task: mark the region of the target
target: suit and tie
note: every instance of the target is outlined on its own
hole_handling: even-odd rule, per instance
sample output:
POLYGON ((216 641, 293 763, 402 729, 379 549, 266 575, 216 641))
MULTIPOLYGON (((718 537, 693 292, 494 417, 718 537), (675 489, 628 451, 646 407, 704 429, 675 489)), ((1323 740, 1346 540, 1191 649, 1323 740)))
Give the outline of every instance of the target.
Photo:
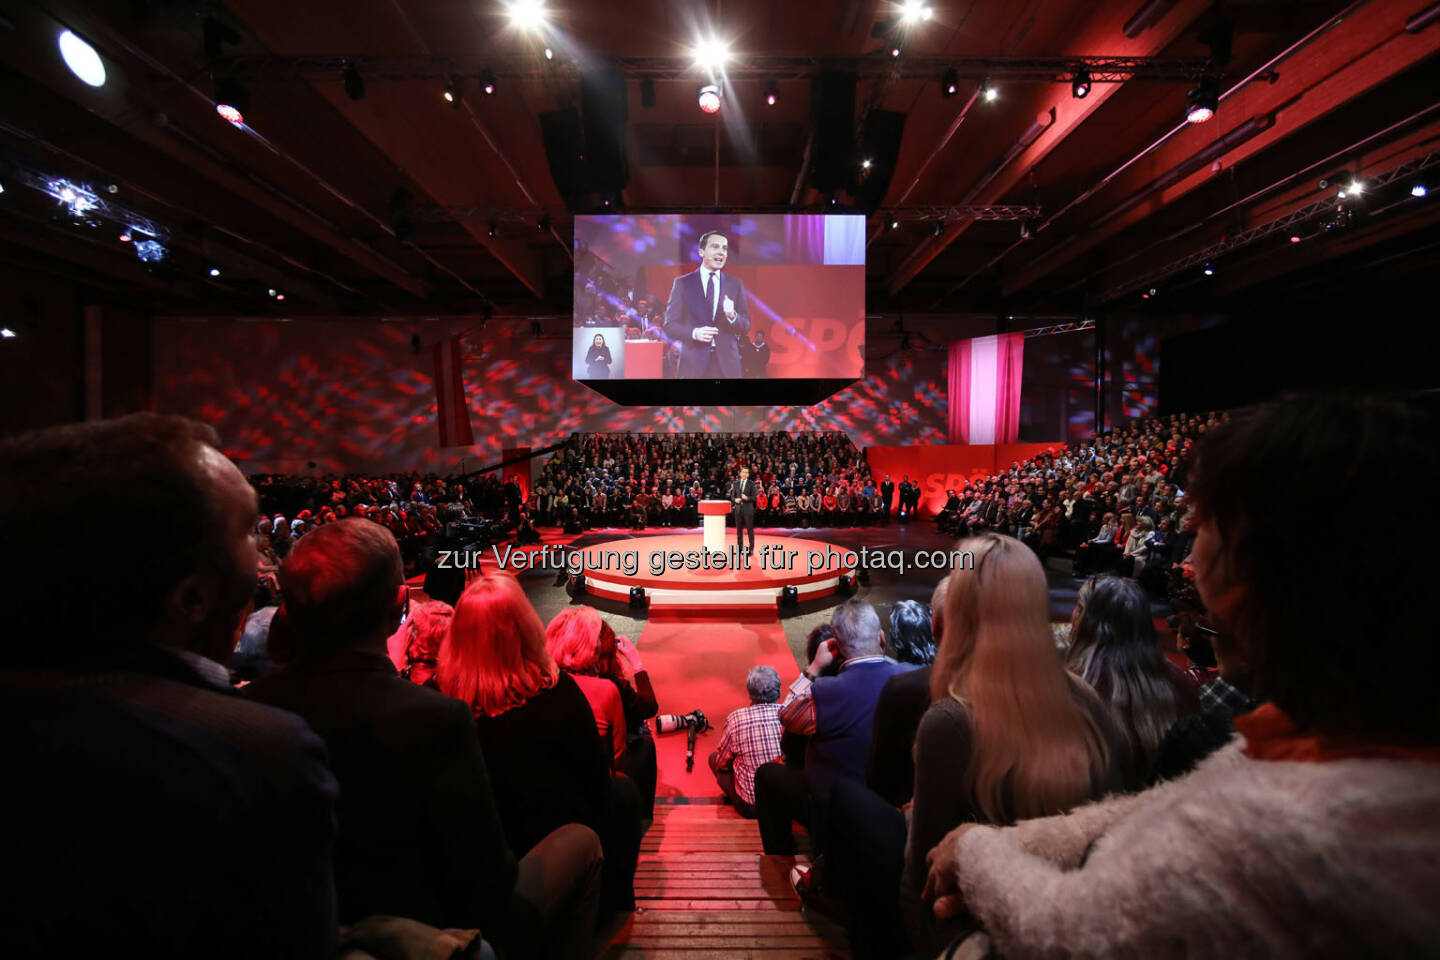
POLYGON ((755 536, 755 510, 756 486, 753 480, 735 480, 730 487, 730 498, 732 502, 736 528, 737 546, 744 549, 743 532, 748 527, 749 533, 749 549, 753 552, 755 536))
POLYGON ((678 378, 734 378, 742 376, 740 340, 750 329, 750 318, 743 284, 738 278, 703 267, 674 279, 666 309, 663 327, 666 336, 680 344, 681 352, 677 374, 678 378), (710 345, 696 340, 693 335, 696 328, 715 326, 720 330, 710 345), (734 303, 735 318, 732 322, 725 314, 723 303, 728 296, 734 303))

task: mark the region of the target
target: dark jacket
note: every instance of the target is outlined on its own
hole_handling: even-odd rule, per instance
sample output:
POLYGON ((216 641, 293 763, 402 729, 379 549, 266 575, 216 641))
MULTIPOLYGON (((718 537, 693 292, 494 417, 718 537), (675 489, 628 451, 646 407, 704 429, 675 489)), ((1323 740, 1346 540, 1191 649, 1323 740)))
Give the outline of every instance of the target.
POLYGON ((668 299, 664 323, 665 335, 680 345, 681 353, 677 374, 681 378, 707 377, 711 354, 717 358, 721 377, 732 378, 742 376, 739 338, 750 330, 750 317, 743 284, 739 278, 720 271, 720 295, 712 301, 720 307, 718 318, 704 296, 702 271, 698 268, 675 279, 668 299), (711 345, 693 340, 694 329, 706 326, 718 327, 719 332, 711 345), (737 318, 732 324, 723 313, 724 297, 732 298, 737 318))
POLYGON ((882 688, 875 710, 866 779, 868 787, 898 808, 911 799, 914 787, 913 746, 920 722, 930 704, 930 686, 932 667, 928 665, 892 676, 882 688))
POLYGON ((126 649, 103 662, 63 671, 21 670, 0 672, 0 747, 13 774, 5 787, 6 813, 0 836, 12 882, 0 905, 0 956, 59 956, 98 952, 137 957, 332 958, 337 930, 332 869, 336 784, 326 765, 324 745, 298 717, 244 700, 171 651, 147 646, 126 649))
POLYGON ((882 687, 894 674, 914 670, 914 665, 904 664, 885 658, 847 664, 837 676, 818 678, 810 688, 815 707, 816 730, 807 749, 806 770, 812 790, 818 790, 834 779, 847 779, 864 783, 875 709, 882 687))
POLYGON ((335 872, 342 924, 377 913, 406 917, 444 928, 498 929, 515 882, 517 864, 502 827, 474 721, 466 704, 400 678, 386 655, 348 650, 321 659, 303 659, 244 688, 249 698, 291 711, 304 718, 326 743, 341 791, 335 872))

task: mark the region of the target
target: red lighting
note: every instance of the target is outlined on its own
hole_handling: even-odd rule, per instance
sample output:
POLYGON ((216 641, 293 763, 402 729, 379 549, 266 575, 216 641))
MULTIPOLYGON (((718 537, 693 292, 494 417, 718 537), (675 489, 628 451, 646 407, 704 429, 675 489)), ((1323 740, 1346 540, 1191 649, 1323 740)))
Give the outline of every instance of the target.
POLYGON ((1197 105, 1192 107, 1188 112, 1186 118, 1189 123, 1196 124, 1205 122, 1212 118, 1214 114, 1214 110, 1207 106, 1201 106, 1197 105))
POLYGON ((1293 244, 1296 243, 1300 243, 1302 239, 1298 234, 1293 234, 1289 237, 1289 241, 1293 244))
POLYGON ((236 126, 240 126, 244 124, 244 118, 240 110, 229 104, 221 103, 216 105, 216 110, 219 115, 228 122, 236 126))

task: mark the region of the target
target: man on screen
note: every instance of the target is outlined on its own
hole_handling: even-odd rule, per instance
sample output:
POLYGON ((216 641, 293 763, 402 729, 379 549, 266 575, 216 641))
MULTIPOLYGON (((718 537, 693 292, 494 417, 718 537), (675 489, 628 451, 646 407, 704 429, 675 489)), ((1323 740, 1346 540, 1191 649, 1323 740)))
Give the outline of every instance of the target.
POLYGON ((718 231, 706 231, 699 239, 700 268, 675 279, 666 308, 664 326, 666 336, 679 343, 681 350, 676 376, 680 378, 735 378, 742 376, 740 338, 750 330, 750 318, 743 284, 739 279, 722 273, 728 254, 728 238, 718 231))

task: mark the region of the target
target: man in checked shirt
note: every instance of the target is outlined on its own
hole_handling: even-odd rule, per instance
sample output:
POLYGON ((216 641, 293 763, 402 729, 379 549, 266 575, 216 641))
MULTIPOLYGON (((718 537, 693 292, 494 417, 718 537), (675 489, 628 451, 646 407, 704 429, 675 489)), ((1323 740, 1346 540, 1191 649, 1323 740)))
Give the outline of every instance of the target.
POLYGON ((778 672, 772 666, 760 665, 750 669, 745 685, 751 701, 750 706, 735 710, 727 717, 718 747, 709 757, 710 767, 727 799, 743 817, 754 819, 755 815, 754 777, 758 766, 780 758, 782 729, 779 718, 779 700, 781 685, 778 672))

